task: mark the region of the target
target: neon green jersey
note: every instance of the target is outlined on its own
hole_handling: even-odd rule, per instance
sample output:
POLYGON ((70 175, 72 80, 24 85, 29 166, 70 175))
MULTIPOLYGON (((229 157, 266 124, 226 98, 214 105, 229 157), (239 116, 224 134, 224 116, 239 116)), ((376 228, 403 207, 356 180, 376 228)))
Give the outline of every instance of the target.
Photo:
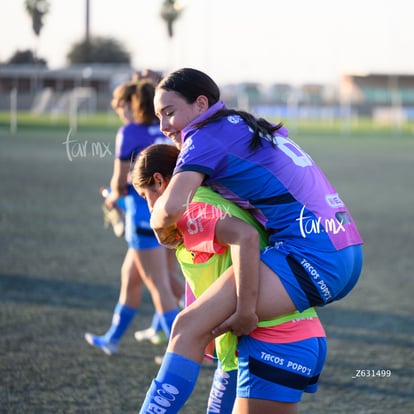
MULTIPOLYGON (((196 298, 200 296, 211 284, 231 266, 231 260, 230 249, 222 247, 221 253, 211 254, 207 260, 202 263, 194 263, 194 251, 188 249, 187 239, 200 227, 215 226, 216 222, 226 216, 236 217, 250 224, 257 229, 260 237, 260 243, 261 249, 267 245, 267 234, 263 227, 254 219, 248 211, 244 210, 230 201, 225 199, 207 187, 199 187, 189 207, 198 203, 197 209, 187 209, 178 225, 184 236, 184 244, 177 249, 176 255, 185 278, 196 298), (208 208, 214 205, 214 209, 208 208)), ((215 349, 217 356, 224 371, 237 369, 237 359, 236 355, 237 337, 229 332, 215 338, 215 349)), ((266 321, 259 322, 259 327, 275 326, 293 320, 306 317, 317 317, 316 311, 312 308, 301 313, 297 311, 266 321)), ((210 238, 214 238, 214 228, 211 227, 210 238)))

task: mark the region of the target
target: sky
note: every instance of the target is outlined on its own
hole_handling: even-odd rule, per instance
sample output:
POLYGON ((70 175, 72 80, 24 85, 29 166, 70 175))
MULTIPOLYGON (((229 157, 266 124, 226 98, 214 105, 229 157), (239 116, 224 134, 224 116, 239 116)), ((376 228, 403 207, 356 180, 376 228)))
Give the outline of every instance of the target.
MULTIPOLYGON (((109 36, 119 40, 131 56, 133 66, 137 69, 150 68, 166 72, 183 67, 193 67, 206 72, 219 83, 249 82, 302 84, 307 83, 337 83, 344 73, 397 73, 414 74, 414 31, 412 21, 414 14, 414 2, 409 0, 255 0, 180 0, 184 11, 174 25, 174 37, 169 39, 165 22, 160 18, 161 0, 90 0, 90 34, 98 36, 109 36)), ((50 12, 46 15, 41 35, 37 39, 31 27, 31 21, 24 8, 24 0, 0 0, 2 17, 0 27, 0 62, 6 61, 18 50, 36 49, 38 56, 47 60, 50 68, 59 68, 67 65, 66 56, 71 47, 85 36, 85 0, 50 0, 50 12)))

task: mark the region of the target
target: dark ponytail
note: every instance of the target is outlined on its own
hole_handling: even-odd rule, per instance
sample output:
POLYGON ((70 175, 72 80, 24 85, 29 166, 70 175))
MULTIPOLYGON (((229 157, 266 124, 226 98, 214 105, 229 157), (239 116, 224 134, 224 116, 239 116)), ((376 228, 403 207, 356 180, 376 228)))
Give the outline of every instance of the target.
POLYGON ((240 116, 247 124, 253 132, 253 134, 249 144, 249 149, 255 150, 263 145, 263 139, 270 141, 274 147, 275 141, 273 137, 274 133, 284 125, 281 123, 274 125, 262 118, 257 118, 248 112, 231 109, 223 109, 204 121, 196 124, 196 127, 200 128, 223 117, 230 116, 240 116))
POLYGON ((136 89, 135 93, 132 97, 132 101, 134 116, 137 122, 149 125, 153 123, 157 120, 155 113, 153 101, 155 92, 155 88, 154 83, 150 80, 144 79, 138 81, 136 85, 136 89))

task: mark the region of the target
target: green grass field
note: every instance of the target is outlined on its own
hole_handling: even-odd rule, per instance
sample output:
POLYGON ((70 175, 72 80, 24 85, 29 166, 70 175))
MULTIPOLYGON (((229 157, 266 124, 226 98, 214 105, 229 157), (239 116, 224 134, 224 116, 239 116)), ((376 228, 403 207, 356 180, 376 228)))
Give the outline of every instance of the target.
MULTIPOLYGON (((136 343, 132 331, 149 326, 152 312, 149 296, 145 292, 140 313, 122 341, 118 355, 109 357, 87 345, 83 338, 84 331, 105 332, 118 296, 120 268, 126 248, 125 242, 114 237, 111 231, 103 228, 98 187, 109 180, 112 168, 117 121, 105 114, 80 122, 77 131, 70 133, 67 119, 52 123, 47 117, 35 120, 28 114, 19 115, 17 133, 10 135, 8 114, 0 114, 0 355, 0 413, 136 413, 152 378, 158 372, 152 357, 163 352, 163 347, 136 343)), ((346 201, 358 224, 365 242, 365 263, 360 282, 348 297, 319 311, 328 336, 328 356, 317 394, 304 396, 300 412, 309 414, 386 414, 405 414, 414 411, 413 312, 414 223, 413 210, 414 133, 411 124, 397 130, 370 126, 364 122, 347 129, 342 125, 326 125, 315 123, 297 123, 291 128, 291 135, 321 166, 346 201), (354 377, 358 370, 391 370, 391 377, 354 377)), ((182 413, 203 414, 214 367, 205 365, 195 390, 182 413)))
MULTIPOLYGON (((328 120, 324 121, 318 120, 273 120, 276 122, 282 121, 294 129, 306 134, 322 134, 351 135, 358 134, 371 135, 375 134, 391 136, 397 135, 410 136, 414 136, 414 121, 407 121, 401 125, 383 124, 378 124, 367 118, 355 120, 328 120)), ((33 114, 29 112, 19 112, 16 117, 18 129, 37 128, 50 128, 57 129, 61 128, 66 129, 70 128, 71 122, 69 115, 33 114)), ((88 114, 80 114, 77 119, 77 124, 80 130, 99 130, 118 127, 119 121, 114 112, 110 111, 106 113, 88 114)), ((10 112, 6 111, 0 111, 0 128, 9 129, 12 121, 10 112)))

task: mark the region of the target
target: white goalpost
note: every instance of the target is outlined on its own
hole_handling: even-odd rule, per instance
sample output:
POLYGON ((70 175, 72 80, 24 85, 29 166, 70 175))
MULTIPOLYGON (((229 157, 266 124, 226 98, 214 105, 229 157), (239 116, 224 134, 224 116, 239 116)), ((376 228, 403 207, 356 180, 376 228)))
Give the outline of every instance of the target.
POLYGON ((10 93, 10 131, 12 135, 16 134, 17 130, 17 88, 13 88, 10 93))

